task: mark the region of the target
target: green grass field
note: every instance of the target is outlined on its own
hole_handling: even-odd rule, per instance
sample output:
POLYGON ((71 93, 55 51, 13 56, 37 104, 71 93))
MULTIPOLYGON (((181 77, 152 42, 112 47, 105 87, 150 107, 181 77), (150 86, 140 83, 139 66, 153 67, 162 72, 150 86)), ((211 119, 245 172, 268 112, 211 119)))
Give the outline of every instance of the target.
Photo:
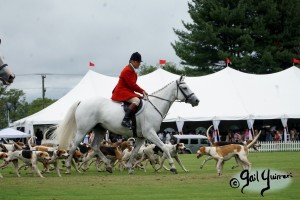
POLYGON ((171 172, 163 170, 159 173, 154 173, 151 166, 148 165, 147 172, 136 170, 133 175, 129 175, 126 170, 122 172, 115 170, 111 175, 107 172, 97 172, 94 167, 82 174, 77 173, 73 170, 71 175, 62 174, 61 178, 57 177, 56 173, 44 174, 46 178, 42 179, 37 176, 26 175, 25 171, 21 171, 22 178, 16 177, 14 170, 11 166, 0 171, 4 177, 0 181, 0 200, 12 199, 65 200, 113 199, 114 200, 118 199, 122 200, 133 199, 137 200, 142 199, 160 200, 161 199, 179 199, 183 200, 196 199, 259 199, 270 199, 274 200, 291 199, 300 199, 300 152, 272 152, 268 153, 250 153, 249 157, 254 171, 259 168, 274 170, 286 173, 292 173, 291 183, 286 188, 282 189, 272 190, 272 183, 270 186, 271 190, 266 191, 263 198, 260 194, 260 191, 245 191, 243 195, 240 188, 232 188, 229 183, 233 176, 241 172, 242 168, 230 169, 235 163, 234 159, 226 162, 222 177, 217 176, 214 161, 209 161, 202 170, 199 167, 204 158, 196 159, 196 154, 188 155, 179 155, 186 167, 191 172, 185 173, 177 166, 179 174, 172 174, 171 172))

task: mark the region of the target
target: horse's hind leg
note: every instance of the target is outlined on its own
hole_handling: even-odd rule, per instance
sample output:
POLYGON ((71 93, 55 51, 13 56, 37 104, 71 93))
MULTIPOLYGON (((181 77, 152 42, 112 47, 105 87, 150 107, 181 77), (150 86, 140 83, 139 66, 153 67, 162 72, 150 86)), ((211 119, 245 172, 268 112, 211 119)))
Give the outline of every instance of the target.
POLYGON ((94 138, 92 143, 92 147, 94 151, 106 165, 106 171, 112 173, 112 168, 110 162, 110 160, 106 158, 106 157, 100 150, 100 146, 101 142, 103 139, 105 135, 106 130, 101 127, 101 126, 98 125, 93 129, 94 133, 94 138))
POLYGON ((74 153, 76 149, 80 143, 82 140, 83 142, 84 137, 86 133, 84 132, 77 131, 75 138, 74 143, 70 149, 69 152, 69 156, 66 161, 65 164, 67 170, 66 173, 68 174, 70 173, 73 156, 74 153))

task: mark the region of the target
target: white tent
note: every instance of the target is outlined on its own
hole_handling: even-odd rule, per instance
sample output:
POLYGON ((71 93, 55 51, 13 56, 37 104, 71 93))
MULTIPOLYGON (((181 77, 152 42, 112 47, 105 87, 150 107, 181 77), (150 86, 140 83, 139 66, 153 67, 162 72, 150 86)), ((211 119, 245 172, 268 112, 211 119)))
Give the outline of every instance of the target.
POLYGON ((300 69, 294 66, 281 72, 265 75, 258 75, 243 73, 228 67, 216 73, 210 75, 199 77, 189 77, 185 80, 195 92, 200 100, 199 106, 193 109, 188 105, 174 104, 169 113, 165 121, 174 121, 180 118, 185 121, 200 121, 223 120, 265 119, 298 118, 300 118, 300 108, 299 104, 300 90, 300 69))
MULTIPOLYGON (((300 69, 294 66, 281 72, 265 75, 257 75, 244 73, 228 67, 216 73, 199 77, 186 77, 186 82, 200 99, 200 103, 198 107, 192 107, 188 104, 175 102, 169 111, 164 121, 167 122, 176 121, 179 129, 182 128, 184 121, 213 121, 216 130, 220 120, 247 120, 249 129, 252 127, 255 119, 281 119, 283 123, 284 127, 288 118, 300 118, 300 107, 298 102, 300 97, 300 69)), ((33 131, 32 125, 43 124, 56 124, 62 120, 68 108, 77 100, 81 100, 95 96, 111 97, 111 93, 119 78, 102 75, 90 70, 83 78, 70 92, 53 104, 41 111, 37 113, 13 123, 14 126, 24 126, 27 133, 29 130, 33 131)), ((179 78, 179 76, 168 72, 162 69, 159 69, 151 73, 138 78, 138 84, 149 93, 156 91, 170 82, 179 78)))
POLYGON ((22 132, 12 128, 4 128, 6 129, 2 129, 0 132, 0 138, 6 138, 4 139, 15 138, 29 138, 30 136, 29 134, 22 132))
MULTIPOLYGON (((112 77, 103 75, 90 70, 76 86, 68 93, 56 102, 44 109, 32 115, 19 120, 12 123, 12 126, 17 127, 25 127, 25 132, 29 133, 33 133, 33 125, 50 124, 57 124, 62 120, 68 109, 74 102, 78 100, 82 100, 96 96, 100 96, 110 98, 112 93, 112 91, 118 81, 118 77, 112 77)), ((150 93, 156 91, 172 81, 176 80, 179 76, 168 72, 164 70, 159 69, 154 72, 140 77, 139 83, 146 90, 150 93)))

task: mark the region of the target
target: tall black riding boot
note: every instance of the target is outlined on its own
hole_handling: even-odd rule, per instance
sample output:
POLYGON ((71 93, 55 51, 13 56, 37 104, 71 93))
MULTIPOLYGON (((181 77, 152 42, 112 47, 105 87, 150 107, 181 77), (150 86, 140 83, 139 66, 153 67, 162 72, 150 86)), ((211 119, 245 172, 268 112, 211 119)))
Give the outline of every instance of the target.
POLYGON ((128 110, 127 110, 123 119, 121 125, 126 127, 128 128, 132 128, 132 125, 130 121, 133 113, 136 111, 137 107, 137 105, 133 103, 129 105, 128 110))

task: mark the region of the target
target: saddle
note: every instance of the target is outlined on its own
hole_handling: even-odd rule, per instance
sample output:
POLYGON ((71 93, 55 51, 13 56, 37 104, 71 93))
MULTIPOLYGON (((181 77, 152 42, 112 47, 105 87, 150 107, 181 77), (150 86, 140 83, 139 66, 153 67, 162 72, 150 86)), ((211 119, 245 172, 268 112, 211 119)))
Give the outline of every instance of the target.
MULTIPOLYGON (((127 111, 129 106, 131 103, 127 102, 122 102, 122 105, 125 112, 127 111)), ((141 109, 143 106, 143 100, 141 100, 139 105, 134 114, 138 113, 141 109)), ((135 115, 134 116, 135 118, 135 115)))

